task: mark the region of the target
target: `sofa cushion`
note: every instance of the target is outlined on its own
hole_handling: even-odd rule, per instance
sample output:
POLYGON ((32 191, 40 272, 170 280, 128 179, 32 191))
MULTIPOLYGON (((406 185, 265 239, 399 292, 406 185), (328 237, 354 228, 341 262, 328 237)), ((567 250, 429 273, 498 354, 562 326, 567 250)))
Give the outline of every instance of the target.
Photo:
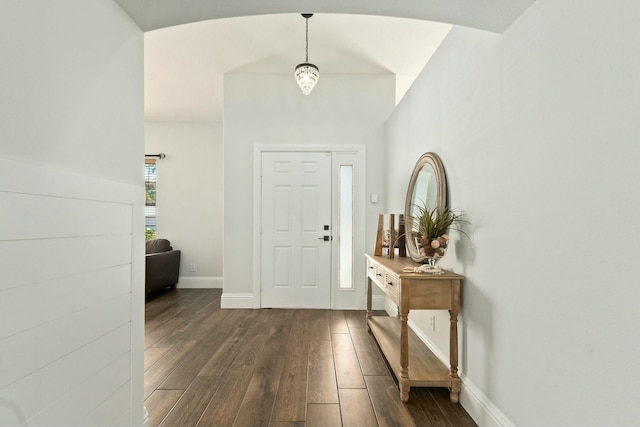
POLYGON ((148 254, 154 253, 165 252, 171 250, 171 245, 169 240, 163 239, 154 239, 146 241, 146 248, 145 253, 148 254))

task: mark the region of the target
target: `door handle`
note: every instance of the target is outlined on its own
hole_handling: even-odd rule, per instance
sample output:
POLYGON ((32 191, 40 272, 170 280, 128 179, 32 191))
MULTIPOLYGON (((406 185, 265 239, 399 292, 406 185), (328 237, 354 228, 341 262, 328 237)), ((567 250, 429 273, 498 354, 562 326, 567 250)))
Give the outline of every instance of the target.
POLYGON ((332 240, 332 236, 325 235, 325 236, 317 238, 320 240, 327 241, 328 241, 332 240))

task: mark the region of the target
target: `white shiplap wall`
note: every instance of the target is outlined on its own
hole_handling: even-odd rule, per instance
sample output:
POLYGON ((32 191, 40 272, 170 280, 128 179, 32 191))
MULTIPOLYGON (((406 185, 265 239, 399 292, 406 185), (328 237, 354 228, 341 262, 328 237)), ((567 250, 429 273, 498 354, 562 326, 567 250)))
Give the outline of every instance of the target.
POLYGON ((133 218, 142 218, 141 188, 52 169, 42 165, 0 159, 0 426, 26 425, 30 427, 81 426, 125 426, 131 423, 130 405, 132 398, 132 369, 138 362, 132 355, 132 283, 141 279, 131 270, 136 248, 133 232, 141 228, 133 218))

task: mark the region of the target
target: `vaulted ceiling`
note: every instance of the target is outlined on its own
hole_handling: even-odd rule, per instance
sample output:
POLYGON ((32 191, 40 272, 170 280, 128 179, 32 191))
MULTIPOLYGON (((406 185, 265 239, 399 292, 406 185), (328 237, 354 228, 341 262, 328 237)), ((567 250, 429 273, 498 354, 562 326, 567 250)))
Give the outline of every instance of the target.
POLYGON ((322 84, 322 74, 343 74, 390 73, 396 75, 396 102, 400 99, 445 37, 453 23, 501 33, 533 2, 525 0, 326 0, 322 2, 278 0, 115 0, 145 32, 145 115, 148 120, 222 122, 223 75, 228 72, 291 73, 293 85, 293 68, 305 59, 304 21, 299 12, 313 12, 314 16, 309 20, 309 60, 320 67, 322 84))
POLYGON ((337 13, 412 18, 472 27, 501 33, 534 1, 530 0, 351 0, 323 0, 322 2, 310 0, 124 0, 115 0, 133 19, 145 31, 176 25, 211 19, 281 13, 337 13))

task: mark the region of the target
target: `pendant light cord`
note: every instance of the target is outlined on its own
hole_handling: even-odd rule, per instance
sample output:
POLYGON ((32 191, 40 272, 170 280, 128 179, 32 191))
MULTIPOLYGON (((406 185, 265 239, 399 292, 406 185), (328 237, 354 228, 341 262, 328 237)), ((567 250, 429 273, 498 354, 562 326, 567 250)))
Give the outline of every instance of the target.
POLYGON ((305 62, 309 63, 308 62, 308 48, 309 44, 308 39, 308 17, 305 17, 306 27, 306 57, 305 62))

